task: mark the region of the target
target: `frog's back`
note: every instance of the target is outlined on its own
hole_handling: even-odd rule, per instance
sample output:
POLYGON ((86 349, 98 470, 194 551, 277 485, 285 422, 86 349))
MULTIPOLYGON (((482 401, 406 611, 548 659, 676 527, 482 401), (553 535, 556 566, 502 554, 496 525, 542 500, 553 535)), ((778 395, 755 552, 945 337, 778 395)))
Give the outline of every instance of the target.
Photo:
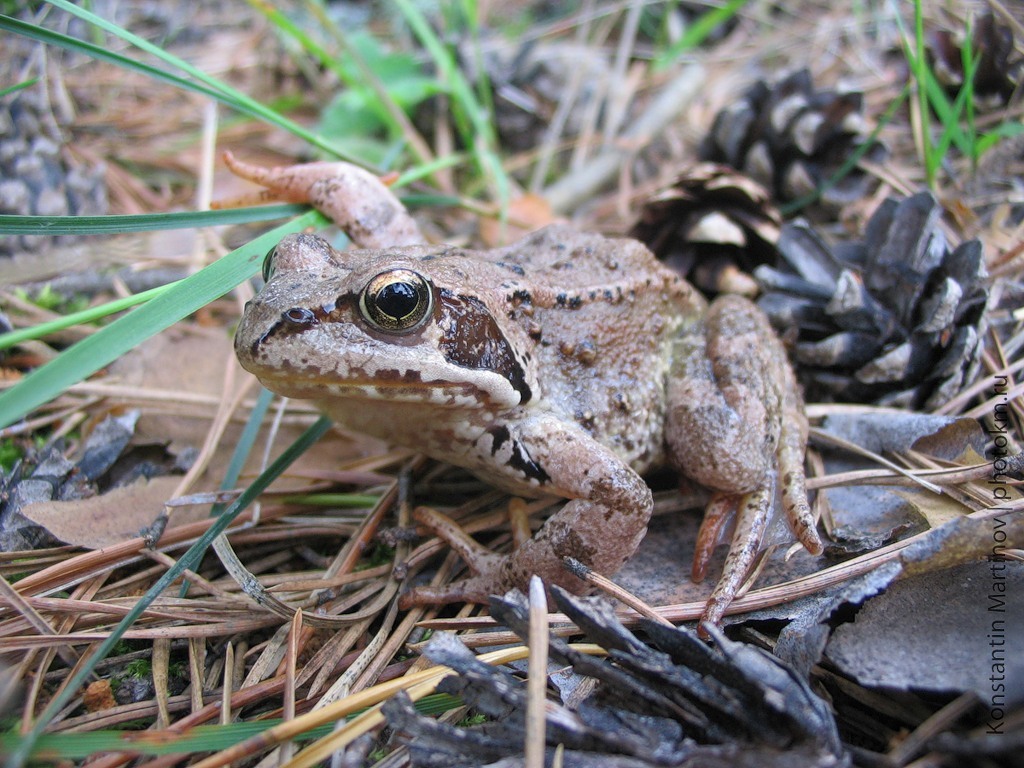
POLYGON ((509 319, 520 325, 531 342, 533 365, 542 372, 543 404, 565 420, 574 422, 641 471, 662 459, 665 389, 673 343, 683 324, 703 315, 704 299, 687 283, 662 265, 636 240, 607 238, 553 225, 492 254, 494 263, 510 273, 502 288, 509 299, 509 319))
POLYGON ((548 286, 569 291, 579 291, 621 288, 626 291, 648 281, 652 271, 660 272, 667 281, 675 275, 662 266, 644 245, 635 240, 626 238, 609 238, 598 234, 580 232, 566 225, 550 225, 506 247, 487 252, 491 260, 511 273, 523 277, 534 286, 548 286))

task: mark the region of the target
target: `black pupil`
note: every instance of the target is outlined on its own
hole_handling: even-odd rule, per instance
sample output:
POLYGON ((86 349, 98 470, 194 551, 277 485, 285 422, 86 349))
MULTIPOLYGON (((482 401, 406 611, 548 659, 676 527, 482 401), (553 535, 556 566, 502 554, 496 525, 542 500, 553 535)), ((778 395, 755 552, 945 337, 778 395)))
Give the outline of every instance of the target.
POLYGON ((409 315, 416 307, 419 302, 416 287, 406 282, 393 282, 385 286, 376 294, 375 301, 377 307, 383 314, 396 319, 400 319, 409 315))

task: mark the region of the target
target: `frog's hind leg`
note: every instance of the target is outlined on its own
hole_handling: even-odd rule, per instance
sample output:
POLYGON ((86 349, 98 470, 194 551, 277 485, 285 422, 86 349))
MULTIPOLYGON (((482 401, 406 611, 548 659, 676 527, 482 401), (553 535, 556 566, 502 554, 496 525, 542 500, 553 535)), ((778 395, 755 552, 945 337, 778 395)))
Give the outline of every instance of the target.
POLYGON ((702 578, 721 530, 735 508, 736 523, 722 577, 707 604, 703 620, 718 622, 746 578, 760 549, 776 498, 776 482, 781 483, 782 504, 794 534, 813 555, 823 550, 807 500, 803 464, 808 429, 800 393, 782 346, 762 312, 750 302, 737 296, 723 296, 711 304, 702 321, 684 327, 677 343, 668 391, 667 439, 672 457, 685 475, 716 491, 698 537, 693 568, 694 580, 702 578))
POLYGON ((258 195, 259 202, 274 200, 298 203, 309 203, 331 219, 361 248, 387 248, 399 246, 425 244, 426 240, 404 206, 381 179, 368 171, 346 162, 317 162, 268 168, 245 163, 226 151, 223 159, 233 174, 265 187, 258 195))
POLYGON ((746 578, 759 552, 770 517, 774 496, 774 487, 770 486, 742 496, 737 506, 736 525, 724 565, 722 575, 705 606, 700 622, 718 624, 746 578))
MULTIPOLYGON (((701 621, 718 624, 747 577, 760 551, 776 500, 775 483, 770 483, 756 491, 739 497, 722 493, 715 494, 706 509, 697 538, 692 569, 692 579, 696 582, 702 581, 723 527, 735 516, 736 524, 721 577, 705 606, 701 621)), ((788 522, 794 534, 811 555, 821 555, 823 547, 807 497, 802 460, 807 439, 787 420, 782 425, 778 458, 782 502, 788 522)))
POLYGON ((734 494, 718 493, 713 496, 706 508, 697 536, 691 571, 691 579, 696 583, 702 582, 705 578, 710 561, 716 547, 720 540, 723 528, 734 518, 740 498, 734 494))
POLYGON ((802 403, 791 371, 786 367, 790 381, 785 395, 778 453, 779 474, 783 509, 792 532, 809 553, 816 556, 823 552, 824 546, 816 527, 816 519, 811 509, 807 496, 804 463, 807 441, 807 423, 802 410, 802 403))

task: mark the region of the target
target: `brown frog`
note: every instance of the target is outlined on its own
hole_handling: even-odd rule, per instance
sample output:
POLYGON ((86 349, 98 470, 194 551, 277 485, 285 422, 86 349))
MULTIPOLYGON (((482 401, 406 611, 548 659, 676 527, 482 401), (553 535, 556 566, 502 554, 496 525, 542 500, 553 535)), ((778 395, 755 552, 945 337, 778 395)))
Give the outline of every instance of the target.
POLYGON ((703 619, 718 622, 751 567, 778 496, 797 539, 814 555, 823 550, 806 498, 803 464, 807 432, 801 397, 781 345, 760 310, 742 298, 725 295, 709 305, 686 281, 660 264, 640 242, 582 233, 560 224, 547 227, 509 246, 484 252, 426 243, 400 202, 376 177, 345 163, 318 163, 271 170, 227 159, 234 172, 267 187, 266 197, 310 202, 337 222, 363 250, 338 252, 316 235, 288 235, 266 258, 267 286, 246 307, 234 341, 241 364, 275 393, 312 401, 340 424, 463 467, 510 493, 531 497, 554 495, 571 499, 528 541, 506 556, 484 549, 438 512, 422 511, 418 519, 453 545, 474 575, 439 590, 421 586, 405 594, 405 604, 482 601, 513 586, 524 587, 531 573, 579 592, 585 585, 562 567, 569 556, 604 574, 612 574, 636 551, 652 512, 652 494, 639 473, 666 462, 713 491, 697 543, 693 576, 701 579, 723 524, 735 513, 736 525, 723 575, 707 605, 703 619))

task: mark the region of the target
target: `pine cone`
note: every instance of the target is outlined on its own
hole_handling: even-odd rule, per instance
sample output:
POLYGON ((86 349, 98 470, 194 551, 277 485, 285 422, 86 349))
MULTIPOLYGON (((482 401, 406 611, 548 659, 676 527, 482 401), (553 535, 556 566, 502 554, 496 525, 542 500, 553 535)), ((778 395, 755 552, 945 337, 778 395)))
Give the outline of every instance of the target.
MULTIPOLYGON (((981 109, 1002 108, 1024 89, 1024 56, 1016 46, 1012 27, 1001 23, 990 11, 978 18, 973 27, 971 38, 971 50, 975 57, 976 68, 972 84, 975 105, 981 109)), ((964 84, 963 50, 965 42, 963 29, 959 34, 949 30, 940 30, 930 36, 928 53, 931 65, 937 77, 954 97, 964 84)))
MULTIPOLYGON (((860 92, 828 90, 815 91, 809 70, 796 71, 771 87, 763 81, 757 82, 735 103, 719 112, 700 149, 701 159, 726 163, 743 171, 772 190, 777 201, 794 201, 821 189, 821 201, 827 208, 837 209, 866 195, 874 184, 874 179, 856 167, 839 180, 838 175, 842 167, 869 139, 863 115, 863 100, 860 92)), ((867 158, 879 163, 886 154, 885 148, 876 141, 867 151, 867 158)))
POLYGON ((969 240, 951 250, 939 224, 940 206, 930 193, 923 192, 903 200, 887 199, 869 220, 863 242, 840 244, 831 249, 804 221, 784 225, 778 246, 786 271, 763 267, 754 272, 766 292, 759 303, 778 328, 796 330, 794 350, 799 374, 810 397, 932 409, 951 399, 976 372, 981 355, 988 290, 980 240, 969 240))
POLYGON ((646 202, 629 235, 644 243, 660 258, 706 293, 713 294, 727 292, 753 296, 760 290, 750 275, 757 265, 775 262, 781 217, 769 200, 768 192, 759 184, 726 166, 710 163, 702 163, 684 172, 669 186, 646 202))
MULTIPOLYGON (((51 114, 41 83, 30 88, 7 96, 0 103, 7 102, 9 106, 0 109, 0 213, 23 215, 97 215, 106 213, 107 203, 103 166, 91 168, 76 167, 68 163, 61 151, 62 139, 51 114)), ((46 237, 38 236, 24 237, 0 235, 0 257, 22 252, 42 251, 56 244, 66 244, 75 239, 70 236, 46 237)))
POLYGON ((597 100, 603 98, 603 85, 611 77, 611 67, 605 52, 598 47, 567 41, 554 40, 550 41, 529 41, 513 52, 496 51, 485 61, 487 73, 495 93, 495 122, 502 145, 514 151, 525 151, 537 146, 543 141, 549 126, 575 77, 574 73, 582 69, 573 105, 567 113, 562 135, 566 137, 578 136, 597 100))

